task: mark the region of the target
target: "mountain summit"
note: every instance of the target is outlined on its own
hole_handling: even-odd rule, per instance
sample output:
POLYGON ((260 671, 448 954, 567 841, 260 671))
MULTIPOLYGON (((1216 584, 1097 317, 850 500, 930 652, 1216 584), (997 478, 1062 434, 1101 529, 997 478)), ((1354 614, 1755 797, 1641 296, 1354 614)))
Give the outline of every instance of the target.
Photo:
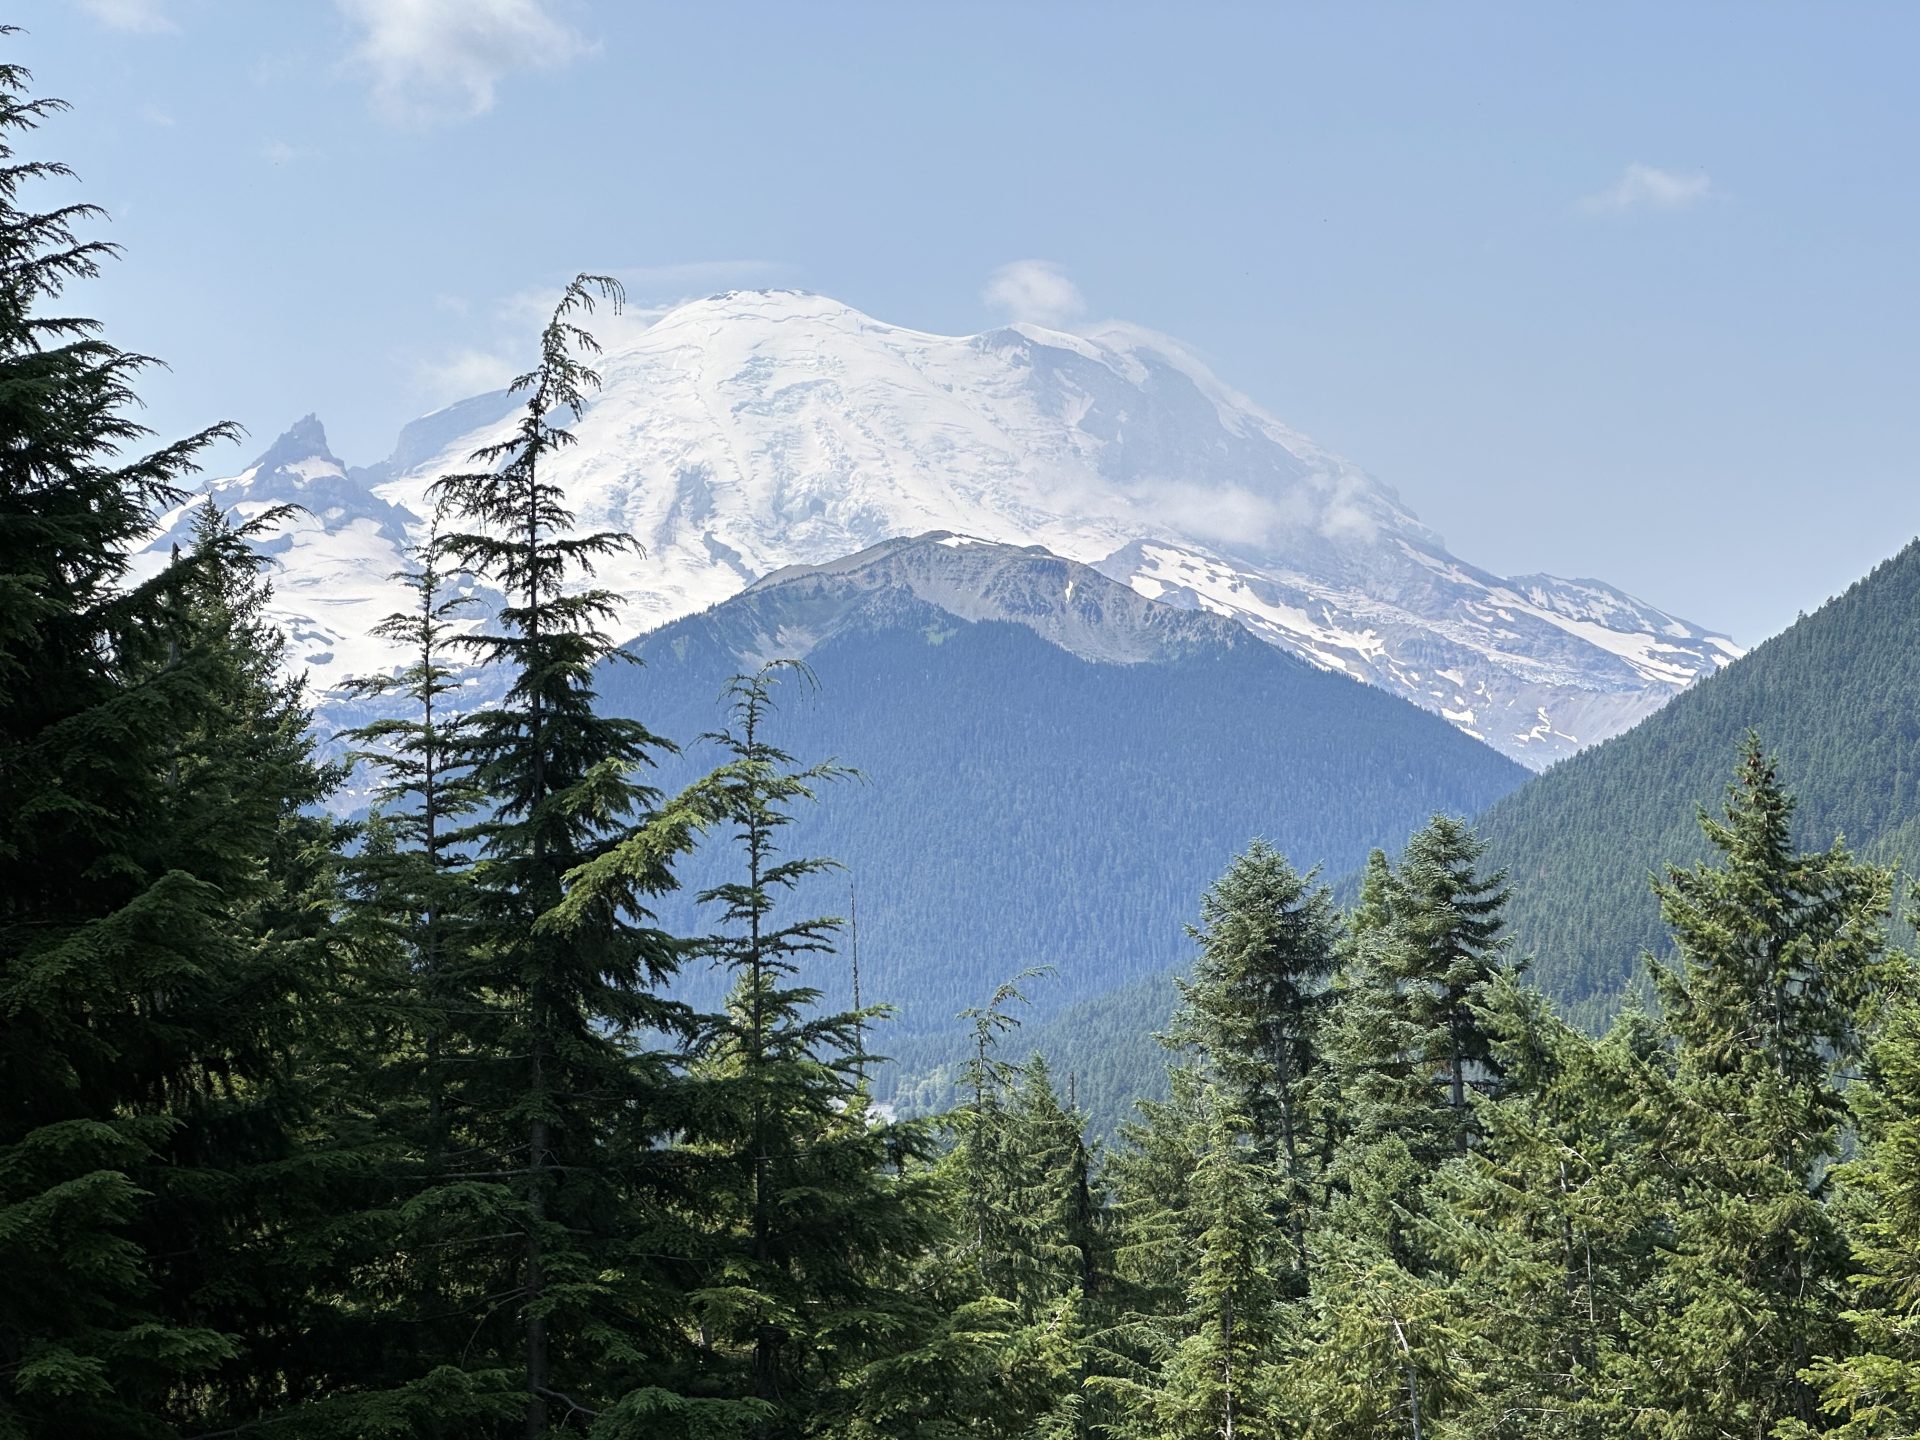
MULTIPOLYGON (((579 443, 551 462, 584 526, 625 530, 643 542, 646 557, 617 560, 599 578, 628 598, 624 619, 636 634, 718 603, 784 566, 825 564, 888 540, 939 531, 1048 551, 1091 566, 1157 602, 1231 616, 1261 638, 1313 663, 1401 694, 1533 768, 1623 729, 1740 651, 1730 641, 1596 582, 1494 576, 1454 557, 1392 489, 1301 435, 1225 384, 1176 341, 1116 323, 1073 334, 1024 323, 958 338, 890 326, 823 295, 735 291, 680 306, 637 333, 617 332, 598 366, 605 383, 575 427, 579 443)), ((427 514, 429 485, 511 424, 509 403, 498 394, 466 401, 409 425, 391 460, 362 473, 372 498, 414 517, 427 514)), ((398 557, 364 555, 335 569, 341 589, 378 590, 398 557)))

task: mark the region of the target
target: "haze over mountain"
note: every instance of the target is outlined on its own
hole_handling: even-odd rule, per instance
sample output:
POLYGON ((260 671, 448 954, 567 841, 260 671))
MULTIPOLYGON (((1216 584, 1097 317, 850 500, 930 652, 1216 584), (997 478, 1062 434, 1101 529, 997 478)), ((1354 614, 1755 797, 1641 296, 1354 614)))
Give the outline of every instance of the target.
MULTIPOLYGON (((1625 728, 1740 651, 1730 640, 1594 581, 1495 576, 1454 557, 1393 490, 1299 434, 1223 383, 1178 343, 1119 323, 1076 334, 1024 324, 959 338, 891 327, 822 295, 737 291, 684 305, 610 347, 598 366, 606 383, 575 427, 579 443, 552 463, 584 525, 633 533, 646 552, 608 565, 599 579, 626 597, 623 623, 638 634, 723 600, 784 565, 827 563, 888 539, 940 530, 1049 551, 1093 566, 1155 601, 1229 616, 1278 647, 1411 700, 1534 769, 1625 728)), ((420 534, 432 482, 503 431, 514 401, 496 393, 453 405, 408 426, 381 465, 353 470, 329 453, 316 421, 305 421, 240 476, 214 485, 226 505, 317 498, 276 563, 279 606, 319 689, 394 660, 367 638, 367 620, 396 607, 402 536, 420 534)))

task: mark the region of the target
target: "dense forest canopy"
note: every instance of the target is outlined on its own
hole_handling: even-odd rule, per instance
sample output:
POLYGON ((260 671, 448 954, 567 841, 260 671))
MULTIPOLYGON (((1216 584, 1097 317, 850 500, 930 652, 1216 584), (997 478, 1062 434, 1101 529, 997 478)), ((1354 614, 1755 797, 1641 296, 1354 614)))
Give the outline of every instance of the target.
POLYGON ((1272 845, 1250 844, 1194 902, 1194 961, 1162 1045, 1167 1084, 1108 1144, 1092 1144, 1072 1079, 1019 1056, 1020 967, 966 1006, 967 1055, 939 1115, 902 1122, 873 1101, 887 1014, 822 994, 844 926, 796 902, 830 863, 789 844, 794 817, 834 801, 837 766, 787 752, 782 704, 804 675, 778 663, 733 679, 707 771, 661 786, 670 739, 605 708, 593 680, 617 654, 590 567, 623 537, 580 533, 546 466, 595 379, 585 314, 621 297, 603 276, 569 286, 517 391, 519 426, 441 487, 442 512, 390 627, 414 660, 366 683, 394 708, 357 737, 380 799, 364 824, 325 818, 342 769, 316 760, 305 697, 262 613, 259 535, 202 506, 189 545, 152 581, 129 583, 126 557, 221 427, 154 450, 132 414, 144 361, 67 311, 64 292, 110 258, 84 206, 35 211, 36 182, 63 172, 19 153, 57 108, 0 65, 0 1175, 0 1437, 601 1437, 605 1440, 1200 1440, 1215 1437, 1897 1437, 1920 1425, 1920 987, 1886 940, 1895 876, 1835 843, 1807 848, 1772 754, 1753 738, 1710 759, 1735 773, 1696 850, 1655 887, 1670 957, 1648 973, 1658 1014, 1630 1007, 1597 1039, 1554 1013, 1506 924, 1537 877, 1499 868, 1465 822, 1436 815, 1393 861, 1376 851, 1350 909, 1272 845), (463 646, 504 676, 497 703, 462 713, 448 682, 463 646), (478 632, 454 624, 463 569, 507 596, 478 632), (693 932, 660 922, 695 853, 708 855, 693 932), (698 962, 728 977, 712 1005, 679 998, 673 977, 698 962))
POLYGON ((1648 877, 1666 862, 1706 854, 1691 808, 1713 803, 1728 754, 1750 728, 1765 736, 1799 798, 1795 837, 1815 846, 1842 832, 1864 856, 1915 871, 1920 862, 1920 655, 1912 640, 1920 621, 1920 542, 1914 542, 1840 595, 1725 669, 1697 683, 1635 729, 1569 759, 1488 809, 1479 821, 1495 855, 1520 880, 1508 919, 1521 945, 1539 953, 1538 982, 1588 1024, 1605 1025, 1624 990, 1637 989, 1641 951, 1669 946, 1648 877))

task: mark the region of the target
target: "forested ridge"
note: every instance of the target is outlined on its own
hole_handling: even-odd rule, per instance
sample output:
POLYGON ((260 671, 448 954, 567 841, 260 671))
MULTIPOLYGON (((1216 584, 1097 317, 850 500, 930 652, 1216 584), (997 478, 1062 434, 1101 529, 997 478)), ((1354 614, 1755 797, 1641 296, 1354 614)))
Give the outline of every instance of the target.
MULTIPOLYGON (((780 726, 787 742, 811 755, 840 756, 860 773, 795 822, 796 842, 834 856, 845 868, 802 888, 800 901, 843 914, 855 897, 866 983, 899 1003, 898 1030, 951 1035, 953 1015, 1017 968, 1046 963, 1056 974, 1031 996, 1036 1016, 1182 963, 1190 950, 1181 929, 1198 892, 1254 834, 1343 871, 1356 869, 1375 845, 1399 846, 1434 811, 1473 813, 1524 780, 1521 768, 1402 699, 1312 667, 1249 637, 1145 663, 1100 664, 1069 653, 1016 623, 961 620, 902 591, 872 595, 860 618, 806 655, 817 685, 789 686, 780 726)), ((668 783, 690 780, 719 757, 695 737, 711 727, 716 695, 762 635, 781 634, 782 614, 750 627, 759 599, 752 590, 712 611, 665 627, 632 644, 643 665, 609 665, 596 682, 609 711, 637 716, 684 744, 659 770, 668 783)), ((696 854, 684 872, 692 886, 704 883, 710 859, 696 854)), ((846 967, 826 987, 836 1000, 849 999, 846 967)), ((705 999, 716 991, 693 975, 688 994, 705 999)), ((695 923, 690 906, 669 905, 676 922, 695 923)))
POLYGON ((821 994, 845 927, 792 902, 831 863, 790 844, 794 817, 833 800, 841 770, 786 748, 783 702, 805 674, 779 662, 733 678, 712 727, 712 768, 661 786, 667 738, 605 707, 591 682, 616 654, 591 565, 626 538, 579 532, 546 468, 595 379, 586 316, 621 299, 611 279, 576 278, 543 332, 514 430, 438 487, 439 521, 408 577, 414 604, 386 622, 413 662, 365 684, 390 710, 355 738, 380 790, 364 824, 327 818, 340 769, 317 762, 301 683, 286 676, 253 545, 280 516, 234 528, 211 505, 161 574, 132 584, 126 560, 224 426, 154 450, 133 413, 145 358, 116 348, 62 299, 109 258, 86 206, 34 211, 35 182, 61 171, 17 152, 55 107, 0 65, 0 1025, 0 1436, 592 1437, 739 1440, 1199 1440, 1203 1437, 1897 1437, 1920 1425, 1920 984, 1885 939, 1896 879, 1838 846, 1804 849, 1777 765, 1756 739, 1713 758, 1734 773, 1696 864, 1666 872, 1657 893, 1673 959, 1650 972, 1658 1016, 1631 1008, 1599 1039, 1562 1021, 1532 984, 1505 922, 1521 894, 1465 822, 1438 815, 1392 860, 1376 851, 1350 909, 1271 846, 1252 843, 1195 899, 1194 960, 1163 1042, 1168 1083, 1107 1145, 1090 1143, 1073 1081, 1021 1056, 1019 966, 966 1007, 967 1056, 940 1114, 900 1122, 871 1101, 887 1016, 821 994), (659 923, 700 847, 726 855, 701 884, 698 934, 659 923), (505 679, 496 704, 458 709, 454 669, 478 655, 505 679), (461 621, 457 571, 481 574, 507 601, 477 632, 461 621), (698 963, 729 977, 712 1005, 675 998, 674 975, 698 963))
POLYGON ((1704 678, 1632 730, 1567 760, 1490 807, 1479 822, 1496 858, 1521 879, 1509 919, 1522 945, 1538 952, 1537 981, 1588 1023, 1603 1025, 1640 970, 1640 952, 1668 944, 1648 879, 1662 864, 1705 854, 1691 808, 1715 801, 1726 756, 1749 729, 1763 734, 1799 797, 1796 836, 1814 845, 1841 833, 1869 859, 1900 862, 1910 875, 1920 863, 1920 687, 1920 541, 1915 541, 1834 599, 1715 675, 1704 678))

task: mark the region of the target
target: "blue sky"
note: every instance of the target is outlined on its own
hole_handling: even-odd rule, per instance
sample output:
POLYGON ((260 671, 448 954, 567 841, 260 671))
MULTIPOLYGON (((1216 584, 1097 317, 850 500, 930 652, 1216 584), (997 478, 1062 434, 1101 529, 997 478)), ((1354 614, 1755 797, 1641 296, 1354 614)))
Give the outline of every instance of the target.
POLYGON ((788 285, 827 292, 891 322, 963 334, 1020 311, 1123 318, 1176 335, 1282 418, 1388 481, 1463 557, 1499 571, 1597 576, 1751 643, 1837 591, 1919 531, 1920 188, 1913 184, 1920 111, 1910 83, 1920 10, 1889 6, 991 3, 657 4, 540 0, 33 0, 8 51, 76 109, 43 131, 41 151, 74 165, 127 257, 82 298, 120 344, 163 356, 173 368, 147 387, 152 421, 165 432, 232 416, 263 446, 294 417, 318 410, 344 459, 376 460, 408 417, 488 384, 524 347, 541 296, 577 269, 614 269, 645 304, 739 286, 788 285))

